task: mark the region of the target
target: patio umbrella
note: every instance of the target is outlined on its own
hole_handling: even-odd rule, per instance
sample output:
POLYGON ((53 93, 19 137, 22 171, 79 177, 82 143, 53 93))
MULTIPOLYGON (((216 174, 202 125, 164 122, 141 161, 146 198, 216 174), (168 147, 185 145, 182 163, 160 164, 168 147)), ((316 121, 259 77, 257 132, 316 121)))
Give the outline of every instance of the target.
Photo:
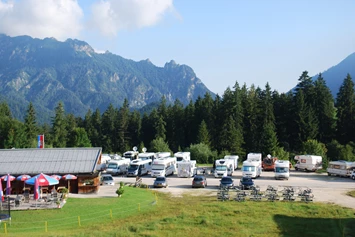
POLYGON ((7 180, 9 177, 10 181, 12 181, 16 179, 16 177, 8 174, 7 175, 1 176, 0 179, 4 181, 8 181, 7 180))
POLYGON ((59 181, 62 177, 63 176, 57 175, 53 174, 55 175, 51 175, 51 177, 59 181))
POLYGON ((25 188, 25 184, 24 180, 25 181, 31 178, 31 176, 29 175, 24 174, 19 176, 15 179, 17 180, 20 181, 23 181, 24 182, 24 187, 22 188, 25 188))
POLYGON ((70 192, 70 180, 74 180, 78 178, 74 175, 70 174, 67 174, 62 177, 64 180, 68 180, 68 192, 70 192))
POLYGON ((24 174, 19 176, 16 178, 16 180, 21 181, 25 181, 31 178, 31 176, 29 175, 24 174))
POLYGON ((31 185, 35 185, 36 177, 38 180, 38 184, 40 187, 43 186, 48 186, 55 185, 59 183, 59 181, 52 177, 48 175, 41 173, 25 181, 25 183, 31 185))

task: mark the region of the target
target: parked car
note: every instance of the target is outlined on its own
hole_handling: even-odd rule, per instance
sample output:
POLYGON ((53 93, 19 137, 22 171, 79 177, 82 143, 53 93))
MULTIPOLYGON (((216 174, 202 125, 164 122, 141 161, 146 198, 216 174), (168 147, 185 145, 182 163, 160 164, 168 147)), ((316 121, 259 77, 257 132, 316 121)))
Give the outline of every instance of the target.
POLYGON ((351 174, 351 177, 354 181, 355 179, 355 170, 353 170, 351 174))
POLYGON ((224 176, 226 177, 222 177, 222 179, 220 181, 220 188, 233 188, 234 186, 234 182, 232 178, 228 176, 224 176))
POLYGON ((161 176, 160 176, 156 177, 156 178, 153 185, 155 187, 153 188, 162 187, 167 188, 168 186, 168 182, 166 178, 167 177, 161 176))
POLYGON ((100 185, 109 185, 113 186, 115 183, 113 178, 111 174, 103 174, 100 179, 100 185))
POLYGON ((194 176, 194 178, 192 182, 192 188, 199 188, 197 187, 205 188, 207 185, 207 180, 205 176, 201 175, 198 175, 194 176))
POLYGON ((252 179, 249 177, 242 177, 240 180, 240 185, 241 189, 245 190, 246 189, 252 189, 250 188, 254 187, 254 183, 253 179, 252 179))

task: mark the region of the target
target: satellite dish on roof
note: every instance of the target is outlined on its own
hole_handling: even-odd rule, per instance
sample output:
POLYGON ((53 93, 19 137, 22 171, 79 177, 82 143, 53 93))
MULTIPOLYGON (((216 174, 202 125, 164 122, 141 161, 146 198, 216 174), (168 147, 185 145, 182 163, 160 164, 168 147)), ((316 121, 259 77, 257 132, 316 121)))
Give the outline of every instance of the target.
POLYGON ((269 154, 268 153, 267 158, 271 158, 271 155, 269 154))
POLYGON ((147 150, 147 148, 143 147, 145 148, 142 148, 143 153, 145 153, 147 150))
POLYGON ((137 151, 137 147, 135 145, 133 148, 133 151, 137 152, 135 151, 137 151))

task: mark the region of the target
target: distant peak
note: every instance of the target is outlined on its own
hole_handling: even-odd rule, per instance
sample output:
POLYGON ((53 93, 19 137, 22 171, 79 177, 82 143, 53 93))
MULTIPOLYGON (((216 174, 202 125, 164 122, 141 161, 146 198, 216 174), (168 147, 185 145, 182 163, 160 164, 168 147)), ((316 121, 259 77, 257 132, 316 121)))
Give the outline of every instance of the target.
POLYGON ((171 61, 165 64, 164 68, 174 68, 180 66, 173 60, 171 60, 171 61))

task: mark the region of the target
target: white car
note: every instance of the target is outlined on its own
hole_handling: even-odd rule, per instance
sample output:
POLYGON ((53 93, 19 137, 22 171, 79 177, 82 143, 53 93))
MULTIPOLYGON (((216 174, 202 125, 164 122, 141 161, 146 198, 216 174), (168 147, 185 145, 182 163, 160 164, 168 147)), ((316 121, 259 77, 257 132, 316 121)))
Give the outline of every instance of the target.
POLYGON ((100 185, 109 185, 113 186, 115 183, 113 178, 112 175, 108 174, 103 174, 100 179, 100 185))

